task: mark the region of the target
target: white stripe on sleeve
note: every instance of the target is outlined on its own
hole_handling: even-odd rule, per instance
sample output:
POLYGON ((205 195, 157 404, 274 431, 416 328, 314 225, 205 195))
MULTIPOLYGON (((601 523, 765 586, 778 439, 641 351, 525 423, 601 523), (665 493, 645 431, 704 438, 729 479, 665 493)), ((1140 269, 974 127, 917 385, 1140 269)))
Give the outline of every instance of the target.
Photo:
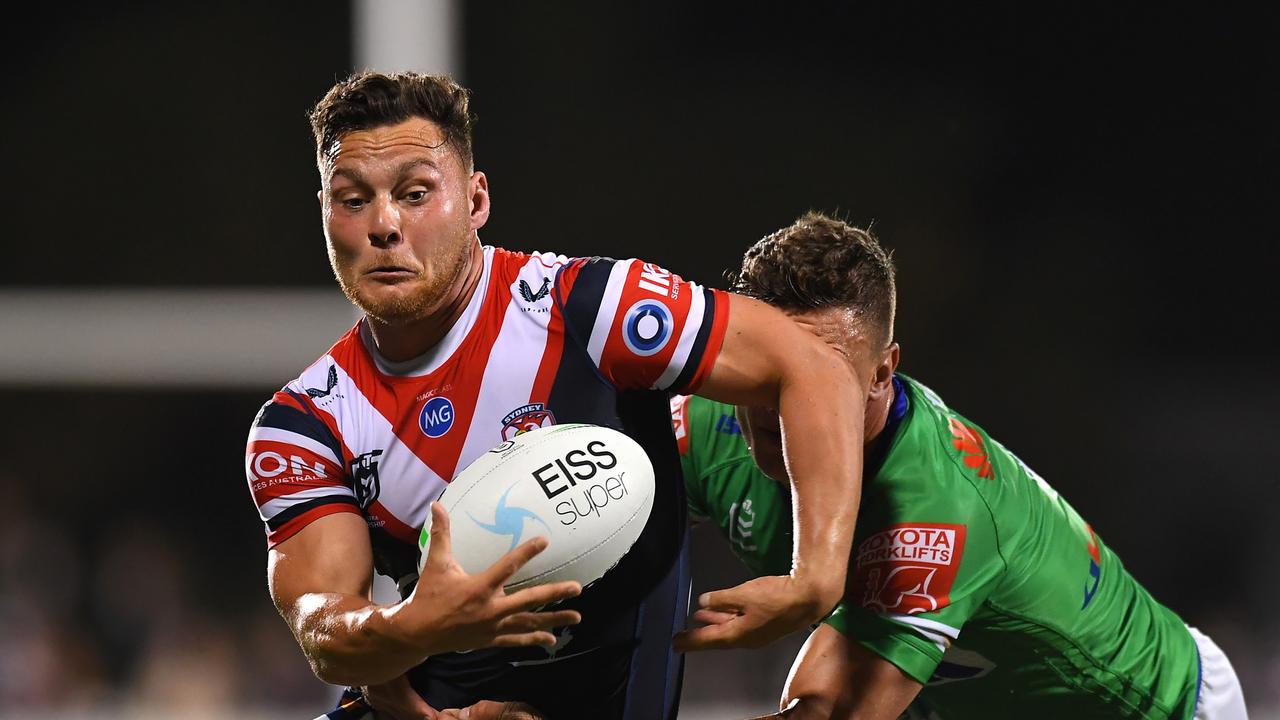
POLYGON ((343 496, 355 499, 353 494, 349 488, 339 485, 316 488, 309 488, 292 494, 271 499, 260 506, 259 511, 264 522, 268 521, 276 515, 294 505, 309 500, 329 496, 343 496))
POLYGON ((342 461, 334 456, 333 452, 329 447, 306 436, 283 429, 265 426, 257 426, 252 429, 249 435, 249 442, 260 441, 267 441, 278 442, 299 447, 331 461, 339 468, 338 474, 341 474, 342 461))
POLYGON ((588 353, 596 367, 600 367, 602 354, 611 331, 627 276, 633 264, 638 261, 634 260, 615 262, 612 269, 600 304, 587 347, 588 353))
POLYGON ((906 625, 910 627, 922 636, 934 643, 941 651, 945 652, 952 642, 958 638, 960 630, 956 628, 937 621, 912 615, 896 613, 881 613, 880 616, 897 623, 906 625))
POLYGON ((706 308, 705 296, 706 290, 695 283, 687 282, 688 291, 692 293, 689 310, 676 348, 667 367, 651 388, 665 391, 675 382, 684 369, 696 340, 699 331, 702 325, 706 308))

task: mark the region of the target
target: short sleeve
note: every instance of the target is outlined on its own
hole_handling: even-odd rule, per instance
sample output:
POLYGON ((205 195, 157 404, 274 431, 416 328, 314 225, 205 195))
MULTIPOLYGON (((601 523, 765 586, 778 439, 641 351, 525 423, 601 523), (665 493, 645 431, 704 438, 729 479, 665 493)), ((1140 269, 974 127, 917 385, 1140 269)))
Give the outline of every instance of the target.
POLYGON ((287 392, 280 392, 261 409, 250 430, 245 455, 245 470, 251 496, 265 525, 269 549, 289 538, 318 518, 337 512, 360 513, 355 496, 345 481, 346 474, 341 443, 330 428, 309 408, 307 402, 287 392))
POLYGON ((998 552, 993 521, 984 500, 969 486, 966 492, 939 493, 938 488, 905 488, 895 494, 892 487, 886 497, 876 499, 859 520, 859 531, 850 570, 852 579, 837 623, 827 622, 923 683, 928 682, 950 644, 958 639, 964 624, 978 611, 1003 573, 1004 563, 998 552))
POLYGON ((556 295, 568 334, 583 346, 601 375, 618 389, 658 389, 682 394, 695 391, 708 376, 723 342, 729 311, 729 294, 690 282, 653 264, 634 259, 618 261, 605 258, 577 259, 562 269, 556 283, 556 295))

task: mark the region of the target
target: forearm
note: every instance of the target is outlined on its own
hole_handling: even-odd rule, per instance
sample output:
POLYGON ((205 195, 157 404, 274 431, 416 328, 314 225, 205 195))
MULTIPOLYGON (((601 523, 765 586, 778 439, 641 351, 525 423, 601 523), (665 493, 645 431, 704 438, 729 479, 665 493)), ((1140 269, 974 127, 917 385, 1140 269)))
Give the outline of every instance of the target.
POLYGON ((794 539, 793 575, 815 588, 823 605, 820 611, 829 610, 842 596, 861 491, 864 411, 856 393, 857 382, 848 368, 827 358, 819 358, 800 371, 793 371, 784 377, 780 390, 779 407, 784 449, 792 490, 794 539), (831 392, 834 387, 846 388, 844 392, 831 392))
POLYGON ((367 685, 385 682, 400 675, 423 661, 430 653, 428 648, 410 641, 397 625, 396 614, 402 604, 387 606, 378 605, 358 596, 330 593, 310 593, 297 599, 292 619, 286 615, 302 649, 317 677, 328 683, 343 685, 367 685))

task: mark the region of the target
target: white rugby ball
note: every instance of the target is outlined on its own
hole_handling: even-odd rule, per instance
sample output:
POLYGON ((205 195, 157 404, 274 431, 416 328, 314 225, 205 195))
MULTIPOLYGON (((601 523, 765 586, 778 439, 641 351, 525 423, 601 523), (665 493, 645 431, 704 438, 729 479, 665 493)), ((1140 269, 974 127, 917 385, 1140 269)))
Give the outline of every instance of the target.
MULTIPOLYGON (((453 555, 467 574, 480 573, 522 542, 540 535, 548 538, 548 546, 512 576, 505 585, 507 592, 556 581, 575 580, 585 586, 599 579, 622 558, 638 538, 650 516, 656 482, 652 465, 643 448, 627 435, 609 428, 585 424, 566 424, 535 429, 504 442, 480 456, 452 480, 439 499, 449 515, 453 555)), ((427 555, 430 526, 430 515, 420 537, 420 569, 427 555)))

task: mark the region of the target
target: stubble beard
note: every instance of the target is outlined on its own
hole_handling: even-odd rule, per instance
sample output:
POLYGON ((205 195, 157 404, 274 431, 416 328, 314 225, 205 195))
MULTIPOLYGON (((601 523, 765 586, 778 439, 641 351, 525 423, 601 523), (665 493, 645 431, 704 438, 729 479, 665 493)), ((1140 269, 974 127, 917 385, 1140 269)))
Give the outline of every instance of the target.
POLYGON ((402 325, 427 318, 446 303, 451 289, 465 272, 475 238, 468 232, 465 242, 460 243, 450 257, 437 258, 438 262, 432 264, 445 269, 428 279, 420 277, 413 281, 410 292, 384 295, 379 297, 365 291, 357 278, 345 278, 330 248, 330 261, 338 283, 348 300, 374 321, 386 325, 402 325))

